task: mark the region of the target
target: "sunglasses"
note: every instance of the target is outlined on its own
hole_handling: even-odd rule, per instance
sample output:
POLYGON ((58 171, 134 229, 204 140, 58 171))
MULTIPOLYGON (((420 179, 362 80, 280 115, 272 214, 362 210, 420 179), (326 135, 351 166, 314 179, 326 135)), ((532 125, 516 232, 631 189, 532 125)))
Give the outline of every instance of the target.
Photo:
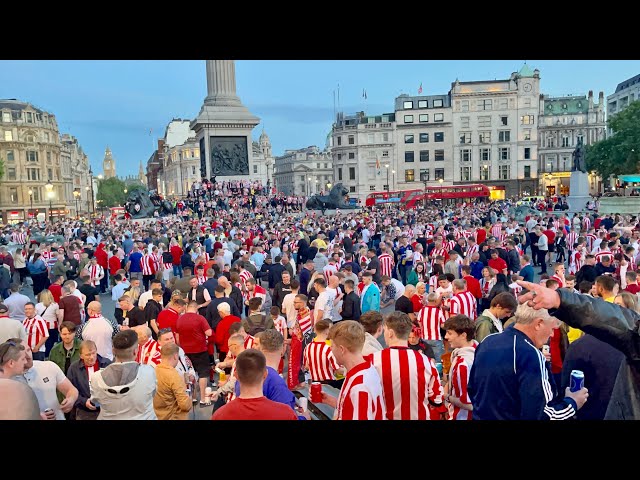
POLYGON ((158 336, 160 336, 164 334, 172 332, 172 329, 170 328, 163 328, 158 331, 158 336))

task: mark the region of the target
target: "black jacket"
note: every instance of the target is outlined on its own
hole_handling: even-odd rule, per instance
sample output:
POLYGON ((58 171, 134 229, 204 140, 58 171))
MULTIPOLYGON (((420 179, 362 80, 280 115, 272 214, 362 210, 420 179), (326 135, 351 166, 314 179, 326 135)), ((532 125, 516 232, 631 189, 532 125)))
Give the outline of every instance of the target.
POLYGON ((238 312, 242 312, 244 308, 244 302, 243 298, 242 293, 237 287, 233 286, 229 298, 233 301, 234 301, 238 312))
POLYGON ((8 289, 10 285, 11 281, 11 275, 9 269, 5 268, 3 267, 5 266, 0 266, 0 289, 8 289))
MULTIPOLYGON (((86 402, 91 397, 88 376, 83 360, 78 360, 70 365, 67 373, 67 377, 70 381, 78 390, 79 394, 74 407, 76 407, 86 411, 92 411, 86 408, 86 402)), ((112 363, 111 361, 98 355, 97 356, 97 360, 100 370, 105 368, 112 363)))
POLYGON ((576 276, 576 287, 583 281, 588 281, 593 283, 598 275, 597 271, 595 266, 587 265, 583 265, 577 273, 576 276))
POLYGON ((603 300, 584 295, 576 294, 559 288, 558 292, 561 302, 560 308, 548 312, 553 316, 573 327, 579 329, 614 347, 625 355, 625 360, 620 365, 604 419, 628 420, 633 419, 640 420, 640 314, 631 310, 603 300))
POLYGON ((508 270, 515 273, 520 270, 520 258, 515 248, 511 250, 507 250, 507 256, 506 261, 508 270))
POLYGON ((221 319, 217 309, 217 306, 222 303, 226 303, 230 305, 231 310, 230 313, 234 316, 241 317, 241 313, 237 306, 236 302, 227 297, 213 297, 207 308, 204 316, 211 327, 214 331, 221 319))
POLYGON ((273 293, 272 301, 272 305, 277 306, 282 310, 282 304, 284 297, 288 294, 292 292, 291 285, 285 285, 281 282, 275 286, 273 293))
POLYGON ((308 242, 303 238, 298 241, 297 245, 298 249, 298 263, 304 264, 306 260, 309 257, 307 257, 309 246, 308 242))
POLYGON ((209 293, 211 298, 213 299, 215 295, 215 289, 218 285, 218 280, 215 278, 208 278, 202 285, 209 293))
POLYGON ((282 281, 282 273, 286 270, 284 266, 279 263, 275 263, 277 264, 273 264, 269 270, 268 279, 269 288, 272 289, 276 287, 274 286, 282 281))
POLYGON ((352 320, 359 321, 361 314, 360 299, 356 293, 353 291, 343 297, 342 313, 341 314, 343 320, 352 320))
MULTIPOLYGON (((158 315, 162 310, 162 306, 159 303, 152 299, 149 299, 146 304, 144 310, 145 318, 149 328, 151 328, 150 321, 152 319, 157 321, 158 315)), ((154 339, 158 339, 157 338, 154 333, 152 328, 152 332, 154 335, 154 339)))

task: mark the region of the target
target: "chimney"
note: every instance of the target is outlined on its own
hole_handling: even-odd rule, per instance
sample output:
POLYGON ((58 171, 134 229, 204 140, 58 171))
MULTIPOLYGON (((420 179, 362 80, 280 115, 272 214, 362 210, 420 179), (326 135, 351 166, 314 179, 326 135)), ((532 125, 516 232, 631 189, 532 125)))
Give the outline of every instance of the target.
POLYGON ((599 102, 598 102, 600 106, 604 106, 604 93, 605 92, 601 91, 599 93, 599 102))
POLYGON ((593 91, 591 90, 589 90, 588 97, 589 107, 588 105, 589 110, 592 110, 594 105, 593 98, 593 91))

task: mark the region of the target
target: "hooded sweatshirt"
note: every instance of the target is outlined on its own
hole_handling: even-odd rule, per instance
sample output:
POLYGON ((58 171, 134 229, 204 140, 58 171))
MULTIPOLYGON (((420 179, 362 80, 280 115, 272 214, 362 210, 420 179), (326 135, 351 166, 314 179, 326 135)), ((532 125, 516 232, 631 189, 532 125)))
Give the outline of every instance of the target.
POLYGON ((93 374, 90 380, 90 388, 92 396, 100 405, 101 409, 98 420, 153 420, 157 419, 153 406, 153 400, 156 390, 156 376, 154 368, 148 365, 141 365, 134 361, 113 363, 106 368, 93 374))

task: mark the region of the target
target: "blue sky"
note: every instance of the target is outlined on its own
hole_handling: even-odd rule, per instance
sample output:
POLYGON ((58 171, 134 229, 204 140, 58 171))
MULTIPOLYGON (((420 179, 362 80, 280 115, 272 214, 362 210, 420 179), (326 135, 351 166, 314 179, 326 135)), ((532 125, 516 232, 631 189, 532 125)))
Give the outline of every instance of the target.
MULTIPOLYGON (((61 132, 75 135, 89 157, 95 173, 102 172, 102 160, 107 144, 113 150, 118 175, 137 174, 140 159, 145 163, 153 151, 152 145, 172 118, 195 118, 206 95, 205 61, 43 61, 1 61, 0 98, 14 98, 31 103, 56 115, 61 132)), ((253 131, 256 140, 264 126, 271 139, 275 156, 286 150, 315 145, 323 147, 333 119, 333 93, 340 84, 340 108, 347 113, 363 110, 375 114, 393 111, 394 98, 401 93, 416 95, 421 82, 424 95, 446 94, 456 78, 462 81, 504 79, 523 65, 523 60, 356 61, 283 61, 236 61, 237 91, 244 104, 264 122, 253 131), (367 101, 362 98, 363 88, 367 91, 367 101)), ((621 81, 640 73, 640 61, 571 61, 527 60, 528 65, 541 71, 541 92, 550 95, 585 94, 592 89, 596 98, 601 89, 608 96, 621 81)))

